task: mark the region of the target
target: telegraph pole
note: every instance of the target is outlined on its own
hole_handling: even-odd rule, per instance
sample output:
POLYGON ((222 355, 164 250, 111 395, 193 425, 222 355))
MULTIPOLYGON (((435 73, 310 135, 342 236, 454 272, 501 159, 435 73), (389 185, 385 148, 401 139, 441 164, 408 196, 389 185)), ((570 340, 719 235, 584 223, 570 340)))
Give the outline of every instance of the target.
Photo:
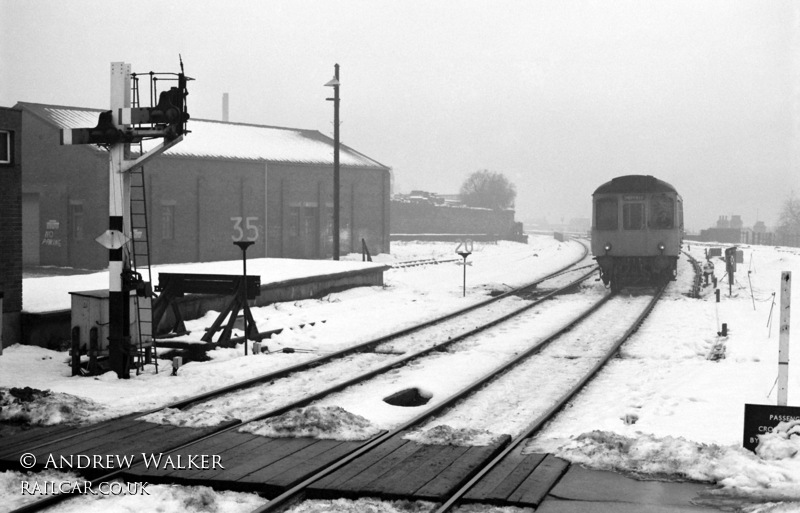
POLYGON ((334 78, 324 85, 334 88, 334 97, 326 100, 334 102, 334 166, 333 189, 333 260, 339 260, 340 250, 340 174, 339 154, 340 152, 339 133, 339 106, 340 102, 339 93, 339 63, 335 64, 335 71, 334 78))

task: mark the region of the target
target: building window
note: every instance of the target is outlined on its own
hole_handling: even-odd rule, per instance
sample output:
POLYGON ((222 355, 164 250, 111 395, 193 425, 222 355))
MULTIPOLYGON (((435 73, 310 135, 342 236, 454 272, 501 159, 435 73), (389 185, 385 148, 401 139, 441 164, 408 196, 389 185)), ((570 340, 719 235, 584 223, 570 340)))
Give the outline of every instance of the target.
POLYGON ((78 202, 71 202, 69 206, 70 212, 70 235, 73 240, 84 240, 84 213, 83 204, 78 202))
POLYGON ((612 198, 607 198, 605 199, 599 199, 596 203, 596 214, 595 225, 597 230, 616 230, 618 226, 618 205, 616 200, 612 198))
POLYGON ((174 240, 174 223, 175 205, 162 205, 161 210, 161 236, 162 240, 174 240))
POLYGON ((289 237, 296 238, 299 236, 300 231, 300 227, 301 207, 289 207, 289 212, 288 216, 287 229, 289 237))
POLYGON ((12 143, 13 141, 12 132, 0 130, 0 164, 10 164, 13 162, 12 155, 12 143))

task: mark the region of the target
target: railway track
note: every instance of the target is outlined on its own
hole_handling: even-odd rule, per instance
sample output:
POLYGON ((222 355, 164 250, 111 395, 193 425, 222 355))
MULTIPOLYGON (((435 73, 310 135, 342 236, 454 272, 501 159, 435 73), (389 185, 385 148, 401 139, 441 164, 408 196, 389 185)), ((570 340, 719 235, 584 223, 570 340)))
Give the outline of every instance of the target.
MULTIPOLYGON (((220 395, 251 387, 257 384, 278 379, 294 373, 299 373, 353 353, 368 351, 380 345, 430 326, 444 322, 485 306, 500 302, 513 295, 523 293, 541 283, 558 275, 566 269, 562 269, 544 278, 532 283, 424 323, 347 349, 274 372, 227 387, 171 404, 167 408, 185 408, 220 395)), ((73 445, 95 433, 106 430, 114 421, 109 421, 84 430, 63 431, 54 435, 44 435, 40 437, 24 437, 2 451, 7 455, 23 448, 28 451, 42 450, 55 445, 73 445)), ((472 334, 468 332, 459 337, 452 337, 449 341, 418 351, 362 375, 346 381, 331 388, 258 416, 255 419, 276 415, 312 401, 330 393, 410 360, 435 350, 443 345, 448 345, 472 334)), ((180 439, 181 443, 173 447, 162 447, 164 451, 176 449, 231 429, 240 422, 232 421, 217 429, 208 429, 188 440, 180 439)), ((48 501, 41 501, 25 507, 20 511, 34 511, 47 505, 48 501)), ((100 477, 100 479, 111 479, 118 475, 119 470, 100 477)), ((124 417, 123 422, 134 419, 135 414, 124 417)), ((493 325, 502 322, 501 318, 486 324, 493 325)), ((541 301, 559 292, 555 291, 543 297, 541 301)), ((516 314, 510 312, 503 317, 506 318, 516 314)), ((145 414, 153 413, 159 410, 154 410, 145 414)), ((486 327, 471 331, 480 331, 486 327)), ((565 267, 573 266, 574 262, 565 267)), ((592 273, 588 273, 583 280, 592 273)))
POLYGON ((444 263, 460 262, 463 259, 459 258, 444 258, 440 259, 434 258, 428 258, 424 259, 419 259, 402 261, 390 264, 392 268, 400 268, 415 267, 429 265, 436 265, 444 263))
MULTIPOLYGON (((536 363, 526 369, 524 365, 551 347, 557 353, 574 357, 575 353, 586 349, 584 344, 577 343, 570 333, 580 324, 585 325, 608 308, 607 303, 619 302, 619 296, 606 295, 575 318, 513 359, 489 372, 435 407, 380 436, 339 461, 282 493, 254 512, 263 513, 282 510, 297 502, 307 498, 331 498, 338 495, 350 498, 376 495, 391 499, 401 497, 395 490, 401 489, 403 485, 394 488, 381 481, 382 477, 387 480, 393 469, 382 467, 369 456, 370 451, 379 451, 384 444, 395 451, 392 442, 446 409, 459 410, 457 404, 498 380, 498 376, 507 375, 507 379, 514 381, 513 372, 524 373, 535 367, 536 363), (348 479, 357 481, 374 466, 374 480, 365 482, 360 490, 352 490, 348 479), (560 346, 553 345, 557 341, 568 341, 560 346), (360 469, 359 473, 348 468, 360 469)), ((513 455, 512 469, 519 468, 521 461, 527 459, 550 463, 544 455, 523 455, 521 451, 525 441, 532 437, 578 393, 619 349, 643 321, 655 305, 664 289, 660 289, 646 298, 639 298, 637 315, 611 337, 607 337, 602 351, 591 357, 578 374, 568 377, 569 384, 536 409, 535 414, 516 436, 488 457, 478 466, 472 469, 468 480, 442 500, 443 504, 436 513, 449 511, 467 497, 467 502, 480 502, 484 495, 491 495, 495 487, 475 493, 486 479, 492 478, 495 485, 500 479, 492 475, 513 455)), ((423 487, 403 499, 434 500, 423 487)), ((620 310, 612 308, 604 317, 614 319, 620 310)), ((532 474, 517 474, 518 486, 532 474)), ((533 504, 508 502, 504 505, 529 506, 533 504)), ((491 497, 491 503, 502 503, 502 498, 491 497)), ((486 417, 496 417, 500 412, 486 412, 486 417)), ((547 469, 551 476, 560 477, 560 473, 547 469)), ((505 474, 502 479, 507 489, 509 476, 505 474)), ((449 414, 444 414, 439 420, 446 422, 449 414)), ((437 488, 426 482, 428 490, 437 488)), ((630 304, 623 304, 623 308, 630 309, 630 304)), ((390 457, 392 451, 387 451, 386 459, 390 457)), ((507 474, 512 472, 499 470, 507 474)))
MULTIPOLYGON (((575 360, 586 348, 580 345, 553 345, 554 340, 563 340, 578 329, 575 324, 581 322, 577 318, 545 339, 536 343, 517 358, 487 372, 484 376, 427 411, 416 416, 404 423, 363 442, 330 446, 327 453, 335 453, 333 457, 318 465, 315 456, 296 464, 315 471, 306 473, 303 479, 280 486, 272 486, 265 494, 273 499, 257 511, 275 511, 287 508, 296 502, 307 498, 376 496, 432 500, 430 496, 392 493, 392 482, 398 471, 386 470, 363 489, 340 492, 330 484, 343 481, 342 474, 358 472, 360 467, 371 469, 376 465, 382 465, 394 455, 401 451, 402 437, 413 429, 419 429, 434 416, 446 422, 449 415, 472 397, 480 395, 476 390, 489 387, 491 383, 499 381, 497 375, 504 375, 515 381, 512 372, 532 373, 531 367, 526 368, 524 362, 552 347, 560 359, 575 360), (379 491, 374 493, 376 485, 379 491)), ((503 503, 503 499, 496 496, 498 482, 509 483, 508 460, 517 467, 543 468, 559 478, 559 464, 553 465, 553 458, 545 455, 526 455, 522 450, 525 441, 529 439, 572 398, 618 350, 620 345, 634 332, 660 296, 659 292, 651 297, 637 299, 637 303, 647 303, 623 333, 604 343, 603 355, 593 355, 590 369, 571 380, 573 384, 559 394, 557 398, 531 416, 531 420, 512 437, 505 437, 484 452, 479 451, 479 460, 464 476, 455 488, 435 497, 442 506, 438 511, 444 512, 461 503, 478 502, 503 503)), ((216 432, 208 432, 168 452, 176 456, 207 452, 209 448, 221 447, 220 433, 239 446, 226 454, 250 455, 249 449, 255 446, 262 448, 288 445, 292 444, 281 438, 271 442, 238 432, 239 422, 232 422, 216 432)), ((95 481, 108 480, 122 477, 130 481, 149 480, 150 474, 135 471, 135 467, 131 469, 121 469, 96 478, 95 481)), ((201 484, 205 474, 198 472, 189 480, 176 479, 167 472, 162 472, 152 481, 175 482, 186 484, 201 484)), ((608 296, 601 301, 587 309, 581 317, 596 316, 620 298, 608 296)), ((16 511, 35 511, 67 496, 50 498, 24 507, 16 511)), ((438 450, 437 457, 441 459, 456 449, 438 450)), ((304 404, 329 395, 330 391, 315 398, 303 398, 304 404)), ((252 474, 261 477, 274 474, 260 470, 252 474)), ((256 483, 250 483, 252 490, 265 489, 256 483)), ((610 317, 618 321, 619 313, 612 310, 610 317)), ((510 500, 509 505, 531 505, 510 500)), ((402 364, 387 365, 384 371, 402 364)), ((287 410, 301 405, 297 403, 284 409, 287 410)), ((263 416, 278 415, 277 410, 263 416)), ((487 416, 497 416, 498 412, 489 412, 487 416)), ((307 451, 311 445, 297 452, 307 451)), ((226 477, 217 475, 218 480, 226 477)), ((361 380, 353 380, 352 385, 361 380)))
POLYGON ((690 296, 696 298, 700 296, 700 291, 702 287, 702 270, 699 261, 686 251, 681 251, 687 258, 691 264, 694 271, 694 276, 692 288, 690 296))
MULTIPOLYGON (((551 273, 519 287, 511 288, 506 292, 474 303, 467 306, 382 336, 292 365, 223 387, 218 388, 170 403, 144 412, 132 413, 119 418, 84 427, 79 430, 71 429, 59 429, 63 434, 55 441, 63 441, 81 434, 104 429, 106 425, 114 420, 129 419, 145 416, 167 409, 185 409, 193 405, 265 383, 269 383, 293 374, 297 374, 346 357, 353 354, 369 352, 382 345, 463 316, 469 313, 492 305, 535 288, 542 283, 567 273, 573 267, 587 259, 588 247, 585 242, 580 242, 583 247, 582 255, 551 273)), ((232 342, 244 342, 244 337, 232 337, 232 342)), ((571 270, 580 270, 590 266, 582 266, 571 270)), ((271 332, 261 332, 258 336, 265 336, 271 332)), ((41 444, 30 446, 30 449, 37 449, 41 444)))
MULTIPOLYGON (((575 319, 512 360, 493 370, 433 408, 378 436, 351 451, 342 458, 272 499, 269 503, 255 511, 275 511, 305 497, 309 493, 320 495, 319 484, 337 477, 336 472, 347 471, 348 465, 358 465, 360 458, 369 458, 370 454, 396 444, 401 434, 416 426, 445 409, 452 409, 454 405, 490 382, 497 379, 497 375, 509 371, 532 356, 541 352, 555 340, 563 339, 564 335, 573 326, 589 316, 596 315, 608 301, 613 301, 610 296, 605 296, 575 319)), ((439 511, 447 511, 496 468, 526 439, 534 433, 568 401, 604 364, 635 329, 655 303, 659 295, 653 295, 640 315, 630 325, 626 332, 615 339, 597 360, 589 371, 579 379, 551 405, 540 412, 534 421, 509 443, 503 443, 504 447, 498 454, 497 450, 483 455, 494 457, 489 463, 482 462, 480 468, 472 470, 473 478, 446 501, 439 511)), ((213 437, 209 436, 192 444, 214 444, 213 437)), ((107 480, 119 477, 120 471, 96 479, 107 480)), ((581 350, 574 346, 560 349, 568 353, 581 350)), ((38 509, 32 505, 18 511, 34 511, 38 509)), ((323 487, 323 495, 331 493, 323 487)), ((131 479, 142 478, 135 473, 131 479)), ((199 453, 203 452, 202 447, 196 447, 199 453)), ((172 454, 183 454, 180 450, 172 454)), ((228 431, 237 426, 230 426, 228 431)), ((612 316, 618 315, 612 311, 612 316)))

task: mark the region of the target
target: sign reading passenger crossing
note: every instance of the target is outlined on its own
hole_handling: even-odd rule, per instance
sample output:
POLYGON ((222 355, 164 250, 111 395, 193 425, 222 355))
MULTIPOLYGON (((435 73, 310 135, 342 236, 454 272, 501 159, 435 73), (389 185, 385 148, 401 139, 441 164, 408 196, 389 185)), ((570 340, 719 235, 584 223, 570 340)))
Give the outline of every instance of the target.
POLYGON ((743 447, 754 452, 759 443, 758 436, 771 433, 780 422, 786 422, 796 420, 800 420, 800 407, 745 404, 744 423, 743 447))

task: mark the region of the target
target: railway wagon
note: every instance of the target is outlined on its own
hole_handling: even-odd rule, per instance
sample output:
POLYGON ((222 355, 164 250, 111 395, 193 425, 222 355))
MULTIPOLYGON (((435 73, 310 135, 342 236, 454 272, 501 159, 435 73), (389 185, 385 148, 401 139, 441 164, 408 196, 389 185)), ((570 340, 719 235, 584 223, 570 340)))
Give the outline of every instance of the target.
POLYGON ((593 194, 593 208, 591 242, 592 251, 600 267, 600 274, 604 284, 616 291, 625 286, 656 285, 675 279, 677 272, 677 263, 683 240, 683 206, 681 197, 672 185, 649 175, 628 175, 615 178, 597 188, 593 194))

